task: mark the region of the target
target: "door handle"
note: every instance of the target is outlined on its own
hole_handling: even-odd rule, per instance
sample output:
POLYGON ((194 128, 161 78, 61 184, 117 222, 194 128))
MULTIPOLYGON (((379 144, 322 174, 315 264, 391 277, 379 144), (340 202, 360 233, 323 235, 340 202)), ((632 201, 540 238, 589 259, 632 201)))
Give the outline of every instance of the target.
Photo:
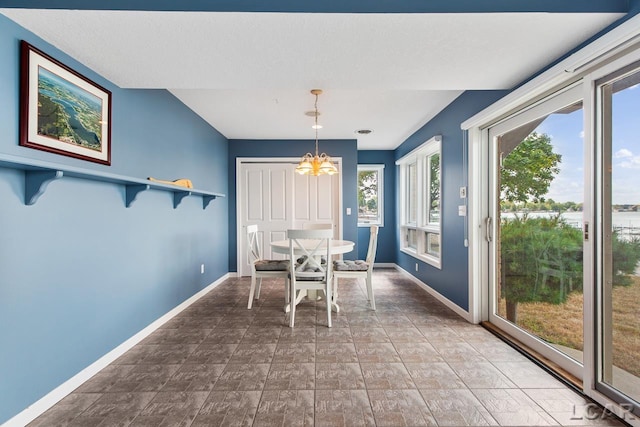
POLYGON ((492 232, 492 218, 488 216, 485 220, 486 233, 485 236, 487 243, 491 243, 493 239, 492 232))

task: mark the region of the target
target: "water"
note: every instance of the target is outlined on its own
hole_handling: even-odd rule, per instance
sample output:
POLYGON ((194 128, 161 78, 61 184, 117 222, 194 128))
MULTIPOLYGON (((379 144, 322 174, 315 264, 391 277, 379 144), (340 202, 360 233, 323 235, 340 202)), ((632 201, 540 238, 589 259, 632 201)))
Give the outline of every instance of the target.
MULTIPOLYGON (((640 212, 612 212, 612 221, 614 229, 620 229, 624 232, 635 232, 636 234, 640 234, 640 212)), ((577 228, 582 228, 583 224, 583 212, 566 212, 561 214, 561 217, 570 225, 577 228)), ((529 212, 528 216, 532 218, 550 217, 558 214, 554 212, 529 212)), ((500 215, 504 218, 513 218, 516 214, 504 212, 500 215)), ((524 214, 518 213, 518 217, 524 214)))

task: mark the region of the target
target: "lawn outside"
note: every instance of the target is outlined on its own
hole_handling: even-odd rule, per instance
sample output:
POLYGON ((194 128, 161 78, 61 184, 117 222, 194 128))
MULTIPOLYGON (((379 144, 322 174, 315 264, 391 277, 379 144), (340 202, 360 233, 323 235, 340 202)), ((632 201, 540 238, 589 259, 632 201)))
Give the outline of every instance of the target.
MULTIPOLYGON (((518 326, 550 343, 579 351, 583 351, 583 292, 571 292, 565 303, 557 304, 538 302, 518 304, 518 326)), ((614 286, 613 291, 613 364, 618 367, 640 378, 640 276, 632 276, 632 284, 628 286, 614 286)), ((504 300, 500 300, 502 311, 504 313, 504 300)))

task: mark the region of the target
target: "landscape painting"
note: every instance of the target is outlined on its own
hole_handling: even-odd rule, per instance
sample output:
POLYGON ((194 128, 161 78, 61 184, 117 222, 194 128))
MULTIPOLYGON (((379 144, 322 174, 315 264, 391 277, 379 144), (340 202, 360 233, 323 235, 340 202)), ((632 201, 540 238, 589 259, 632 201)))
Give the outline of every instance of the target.
POLYGON ((110 161, 110 111, 111 93, 105 89, 57 61, 25 42, 22 43, 21 132, 20 145, 109 165, 110 161))

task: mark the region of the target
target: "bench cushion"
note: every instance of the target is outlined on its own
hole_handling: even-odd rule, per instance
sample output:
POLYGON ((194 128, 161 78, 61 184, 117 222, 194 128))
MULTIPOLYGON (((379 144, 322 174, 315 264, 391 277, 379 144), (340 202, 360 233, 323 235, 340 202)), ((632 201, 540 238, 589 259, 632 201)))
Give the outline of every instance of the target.
POLYGON ((289 260, 259 260, 254 263, 256 271, 285 271, 289 270, 289 260))
POLYGON ((365 271, 369 269, 369 264, 362 260, 354 260, 356 261, 348 260, 338 260, 334 262, 334 271, 365 271))

